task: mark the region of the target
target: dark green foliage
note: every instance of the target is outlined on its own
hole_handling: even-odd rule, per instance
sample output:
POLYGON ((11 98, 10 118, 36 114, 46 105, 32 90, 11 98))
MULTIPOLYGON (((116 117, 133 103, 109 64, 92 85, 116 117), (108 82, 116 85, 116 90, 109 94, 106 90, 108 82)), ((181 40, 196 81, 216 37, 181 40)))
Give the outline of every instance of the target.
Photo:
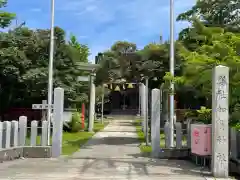
POLYGON ((64 124, 63 130, 67 132, 80 132, 78 131, 82 130, 81 123, 81 118, 80 113, 76 112, 72 114, 72 117, 70 121, 64 124))

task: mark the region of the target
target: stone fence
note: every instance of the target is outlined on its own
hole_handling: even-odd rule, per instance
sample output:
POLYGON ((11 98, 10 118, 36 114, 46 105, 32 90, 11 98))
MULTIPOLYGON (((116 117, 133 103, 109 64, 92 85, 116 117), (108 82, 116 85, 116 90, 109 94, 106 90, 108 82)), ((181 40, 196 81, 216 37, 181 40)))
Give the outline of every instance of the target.
POLYGON ((43 158, 58 157, 61 155, 62 147, 63 115, 64 90, 61 88, 55 88, 54 91, 53 116, 52 125, 52 137, 47 133, 51 132, 49 124, 47 121, 31 121, 31 127, 27 127, 28 121, 26 116, 20 116, 18 121, 16 120, 0 122, 0 160, 1 162, 15 159, 23 157, 32 158, 43 158), (51 144, 50 146, 48 143, 48 137, 51 144))
POLYGON ((11 160, 22 157, 35 158, 44 158, 51 157, 51 146, 47 146, 47 142, 48 135, 47 137, 48 129, 48 122, 46 121, 42 121, 41 126, 38 126, 39 121, 31 121, 31 128, 27 127, 27 117, 25 116, 21 116, 18 121, 14 120, 12 121, 8 121, 0 122, 0 160, 2 161, 11 160), (39 145, 37 140, 40 140, 39 145))

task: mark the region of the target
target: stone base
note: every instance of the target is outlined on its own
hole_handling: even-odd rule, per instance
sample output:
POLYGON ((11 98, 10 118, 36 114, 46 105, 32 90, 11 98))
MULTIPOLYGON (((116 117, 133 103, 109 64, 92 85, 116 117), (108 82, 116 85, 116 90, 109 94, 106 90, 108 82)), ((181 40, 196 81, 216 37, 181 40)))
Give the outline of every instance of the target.
POLYGON ((51 147, 49 146, 36 146, 32 147, 30 146, 28 147, 24 147, 23 150, 23 157, 32 158, 50 158, 51 156, 51 147))
POLYGON ((21 158, 21 157, 32 158, 50 158, 51 156, 51 147, 49 146, 36 146, 30 147, 32 146, 27 146, 25 147, 16 147, 5 149, 1 149, 0 152, 0 162, 8 161, 21 158))
MULTIPOLYGON (((191 161, 195 163, 196 165, 207 168, 210 170, 211 168, 211 156, 199 156, 194 154, 190 154, 190 157, 191 161)), ((240 173, 240 160, 236 159, 230 159, 229 162, 229 173, 232 174, 236 175, 236 173, 239 177, 240 173)))
POLYGON ((164 159, 185 159, 189 157, 189 152, 191 151, 187 148, 175 149, 177 148, 168 149, 170 148, 163 148, 165 149, 160 149, 162 150, 158 153, 157 158, 164 159))
POLYGON ((21 147, 16 147, 18 148, 14 148, 2 149, 0 151, 0 162, 8 161, 21 158, 22 156, 23 158, 23 148, 21 147))
POLYGON ((151 152, 149 153, 143 153, 142 155, 145 157, 150 157, 162 159, 187 159, 189 158, 189 154, 190 150, 189 148, 183 148, 179 149, 173 148, 172 149, 168 148, 163 148, 165 149, 161 149, 161 151, 157 154, 152 154, 151 152))

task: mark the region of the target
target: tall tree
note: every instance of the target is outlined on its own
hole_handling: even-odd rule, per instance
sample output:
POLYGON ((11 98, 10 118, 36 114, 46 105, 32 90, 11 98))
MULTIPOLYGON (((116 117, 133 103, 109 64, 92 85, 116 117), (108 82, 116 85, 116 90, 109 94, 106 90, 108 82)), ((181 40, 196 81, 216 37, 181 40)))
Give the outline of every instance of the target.
POLYGON ((70 45, 75 48, 79 51, 80 59, 78 59, 78 61, 83 62, 87 62, 88 58, 88 57, 90 54, 89 49, 86 45, 82 44, 81 44, 77 41, 77 37, 75 35, 71 34, 70 37, 69 45, 70 45))
POLYGON ((240 103, 240 75, 239 71, 240 65, 240 56, 239 58, 240 50, 240 35, 224 31, 224 29, 219 29, 216 32, 216 28, 208 27, 204 26, 200 21, 196 21, 194 27, 195 31, 205 39, 199 47, 194 52, 190 51, 183 46, 181 50, 181 55, 185 60, 183 67, 183 75, 182 77, 185 82, 185 85, 192 87, 197 91, 199 96, 206 97, 209 106, 211 106, 211 91, 212 71, 213 67, 220 64, 228 66, 230 69, 230 91, 229 95, 230 99, 230 112, 233 112, 234 108, 240 103))
POLYGON ((197 0, 196 4, 189 10, 179 15, 177 18, 178 21, 189 21, 193 26, 183 29, 179 34, 179 40, 183 41, 185 46, 190 50, 194 51, 203 43, 208 40, 203 36, 198 35, 196 29, 191 28, 195 26, 196 19, 200 20, 206 27, 210 27, 215 28, 217 32, 219 28, 223 28, 225 31, 234 32, 239 32, 240 24, 240 12, 239 10, 240 4, 239 0, 197 0))
POLYGON ((232 27, 239 28, 239 22, 240 14, 239 10, 240 4, 239 0, 197 0, 197 3, 188 11, 179 15, 177 19, 178 20, 186 20, 191 21, 193 17, 197 17, 203 21, 205 25, 219 27, 225 28, 226 27, 232 27))
MULTIPOLYGON (((5 102, 1 107, 1 113, 10 107, 23 106, 30 106, 31 104, 46 98, 47 92, 49 48, 49 37, 50 31, 42 29, 35 30, 31 30, 25 27, 17 28, 8 32, 4 32, 0 33, 0 82, 1 88, 0 95, 1 101, 5 102)), ((68 107, 79 102, 87 99, 85 92, 87 92, 86 87, 77 81, 77 77, 80 73, 77 69, 76 63, 80 61, 86 62, 88 60, 83 58, 88 53, 88 49, 77 48, 65 42, 65 33, 61 28, 57 27, 55 29, 55 39, 54 68, 54 87, 62 86, 65 90, 65 103, 68 107)))

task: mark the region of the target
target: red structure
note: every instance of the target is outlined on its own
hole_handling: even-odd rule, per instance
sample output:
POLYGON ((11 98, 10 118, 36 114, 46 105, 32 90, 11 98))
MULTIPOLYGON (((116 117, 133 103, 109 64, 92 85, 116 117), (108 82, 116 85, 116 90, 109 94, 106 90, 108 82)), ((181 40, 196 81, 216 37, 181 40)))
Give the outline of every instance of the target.
POLYGON ((2 115, 4 121, 5 120, 19 120, 17 119, 21 116, 27 116, 28 118, 28 120, 41 120, 41 111, 39 110, 34 110, 30 108, 12 108, 10 109, 2 115))
POLYGON ((85 106, 83 102, 82 107, 82 113, 81 117, 82 123, 82 129, 86 128, 85 127, 85 121, 84 123, 85 119, 85 106))

